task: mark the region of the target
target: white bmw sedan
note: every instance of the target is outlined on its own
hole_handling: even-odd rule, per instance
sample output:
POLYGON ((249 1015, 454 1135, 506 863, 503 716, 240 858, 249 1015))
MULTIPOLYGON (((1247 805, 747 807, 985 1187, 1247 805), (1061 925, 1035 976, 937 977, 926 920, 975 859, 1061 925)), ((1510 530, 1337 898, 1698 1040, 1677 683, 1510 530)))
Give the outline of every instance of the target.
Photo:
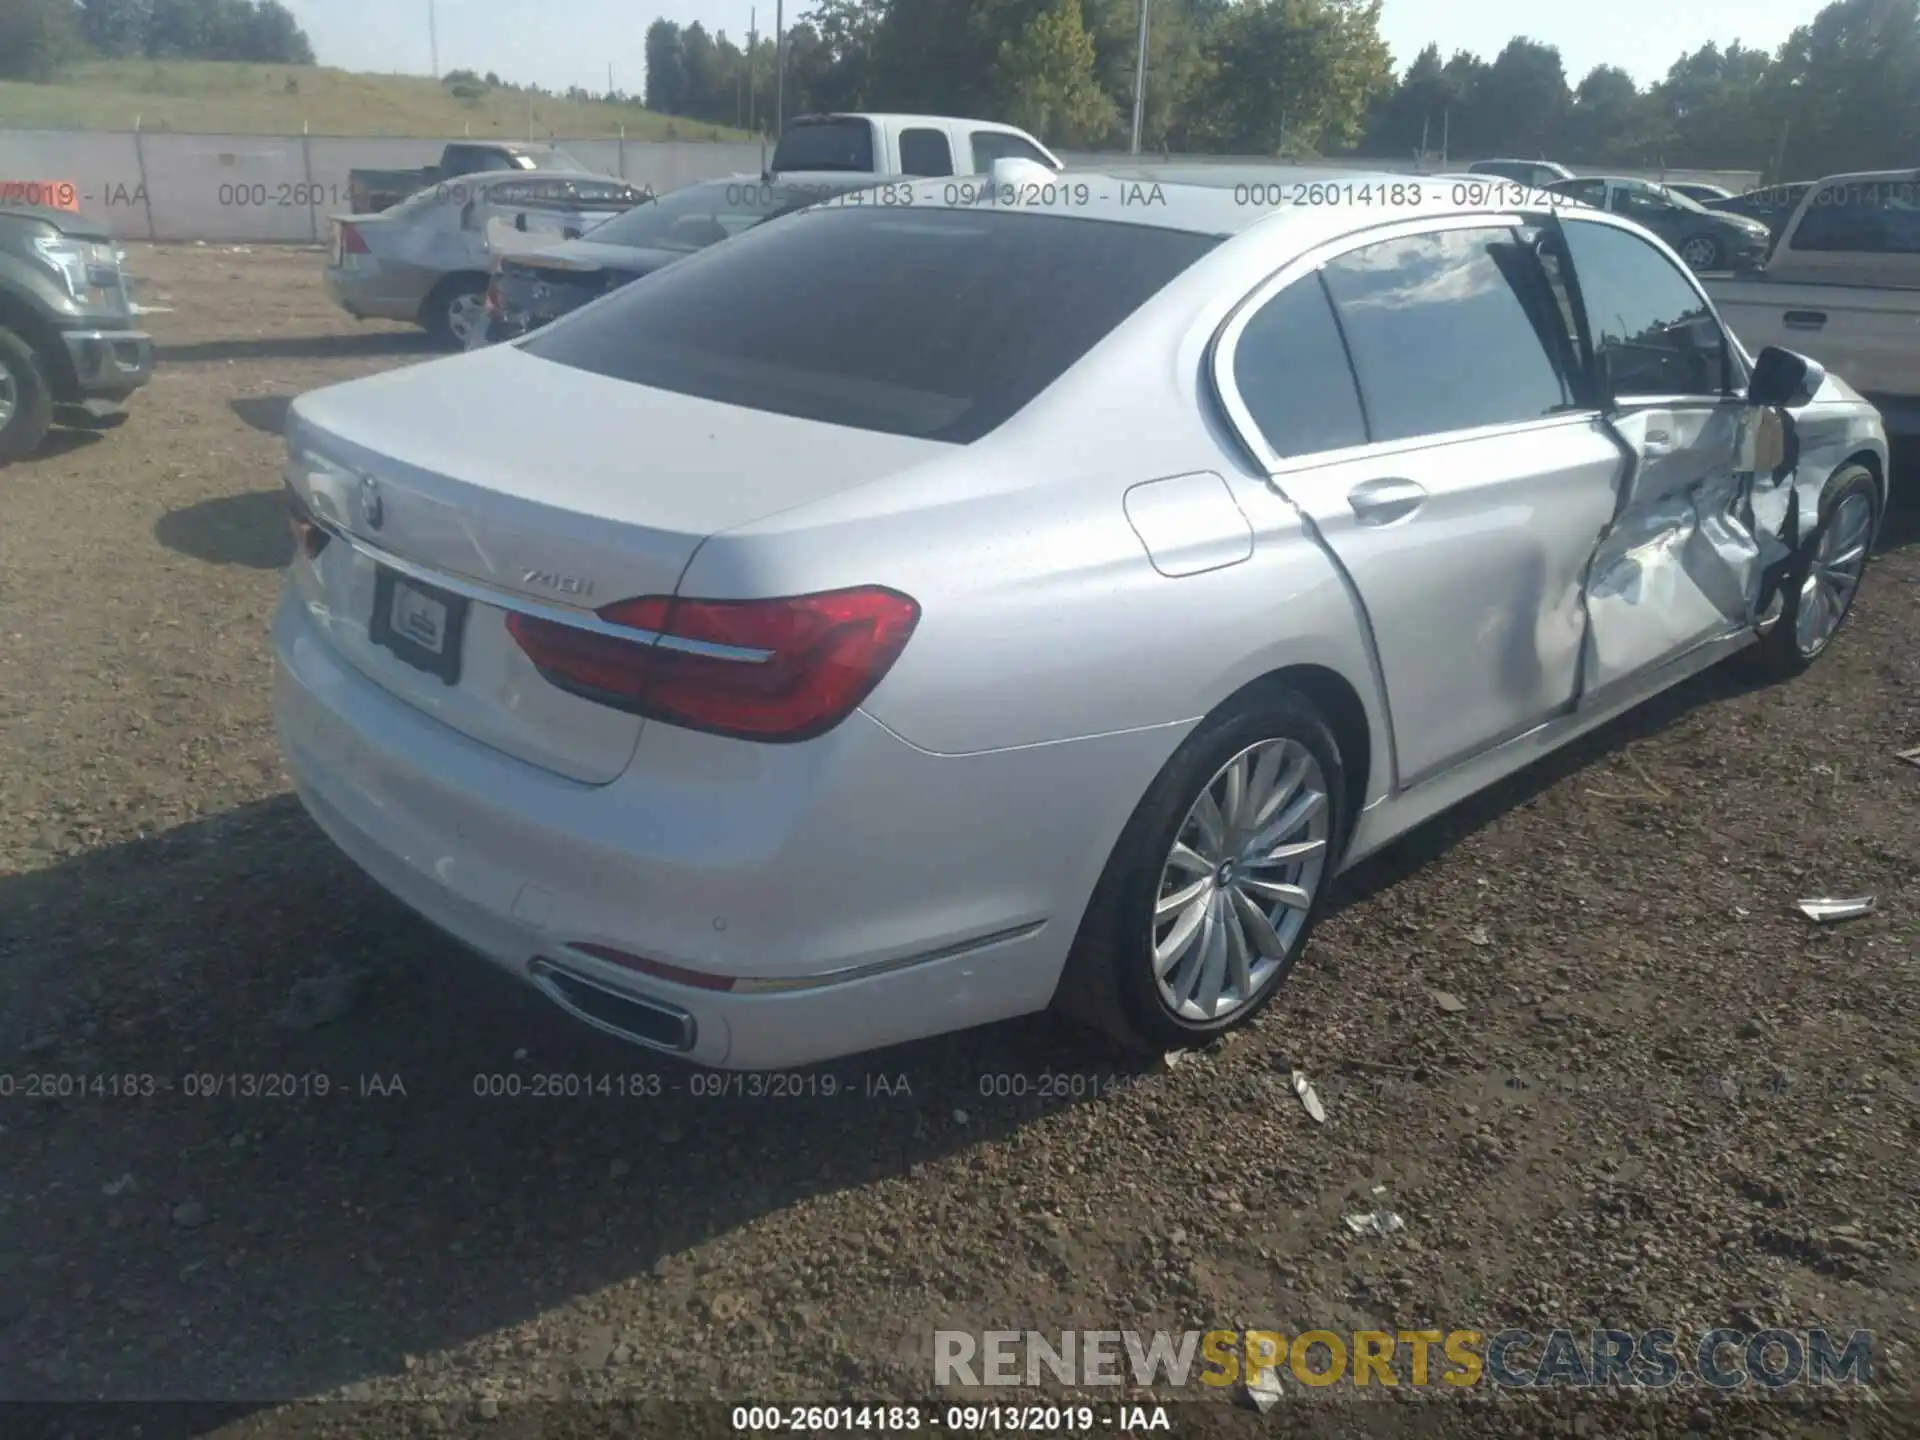
POLYGON ((1782 675, 1800 671, 1831 643, 1859 586, 1884 503, 1888 453, 1878 415, 1841 381, 1785 350, 1748 356, 1671 249, 1627 221, 1500 182, 1369 176, 1179 185, 1072 173, 1003 192, 956 180, 887 187, 755 230, 584 307, 527 340, 307 393, 292 407, 286 484, 298 546, 275 623, 277 724, 300 798, 341 850, 422 915, 592 1026, 714 1067, 761 1068, 810 1062, 1059 1005, 1133 1047, 1197 1044, 1257 1014, 1299 958, 1336 874, 1418 822, 1736 650, 1782 675))

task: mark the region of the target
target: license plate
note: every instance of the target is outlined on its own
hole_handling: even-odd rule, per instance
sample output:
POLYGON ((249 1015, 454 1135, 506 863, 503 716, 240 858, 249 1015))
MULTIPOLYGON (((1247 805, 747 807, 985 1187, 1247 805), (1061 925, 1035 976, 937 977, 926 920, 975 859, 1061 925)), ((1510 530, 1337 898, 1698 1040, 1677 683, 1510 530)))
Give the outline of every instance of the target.
POLYGON ((382 567, 377 573, 373 608, 368 633, 373 644, 386 648, 405 663, 436 676, 450 686, 458 683, 460 668, 460 647, 468 603, 467 599, 427 586, 382 567))

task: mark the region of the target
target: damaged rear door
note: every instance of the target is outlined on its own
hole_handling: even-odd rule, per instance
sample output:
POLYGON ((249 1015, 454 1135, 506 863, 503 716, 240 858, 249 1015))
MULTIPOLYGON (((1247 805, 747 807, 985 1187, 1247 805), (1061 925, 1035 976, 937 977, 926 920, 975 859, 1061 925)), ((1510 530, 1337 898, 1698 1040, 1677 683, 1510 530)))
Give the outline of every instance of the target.
POLYGON ((1696 283, 1658 248, 1633 231, 1569 214, 1554 221, 1545 258, 1571 257, 1572 265, 1554 267, 1590 360, 1608 426, 1627 456, 1613 518, 1596 547, 1585 586, 1586 638, 1579 692, 1582 705, 1604 704, 1619 685, 1756 625, 1768 582, 1786 547, 1753 519, 1757 468, 1762 486, 1776 485, 1783 415, 1748 403, 1745 369, 1696 283))

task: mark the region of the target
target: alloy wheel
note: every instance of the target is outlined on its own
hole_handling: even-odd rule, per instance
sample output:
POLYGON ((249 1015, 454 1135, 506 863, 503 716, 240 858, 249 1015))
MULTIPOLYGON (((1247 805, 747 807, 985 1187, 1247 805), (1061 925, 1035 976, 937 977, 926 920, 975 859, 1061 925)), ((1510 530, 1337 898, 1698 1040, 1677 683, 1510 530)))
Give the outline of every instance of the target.
POLYGON ((1691 267, 1697 270, 1713 267, 1719 256, 1719 247, 1715 241, 1706 237, 1694 237, 1686 242, 1680 249, 1681 258, 1691 267))
POLYGON ((1326 872, 1331 820, 1327 781, 1312 752, 1293 739, 1275 738, 1254 744, 1227 761, 1201 790, 1180 825, 1162 868, 1152 927, 1151 952, 1159 997, 1170 1012, 1186 1021, 1219 1022, 1250 1005, 1290 961, 1326 872))
POLYGON ((1867 561, 1874 509, 1869 495, 1857 490, 1847 493, 1824 528, 1799 598, 1795 641, 1802 655, 1810 657, 1820 652, 1833 637, 1851 605, 1867 561))
POLYGON ((454 297, 447 306, 447 327, 449 335, 465 349, 470 338, 486 321, 485 296, 474 292, 462 292, 454 297))

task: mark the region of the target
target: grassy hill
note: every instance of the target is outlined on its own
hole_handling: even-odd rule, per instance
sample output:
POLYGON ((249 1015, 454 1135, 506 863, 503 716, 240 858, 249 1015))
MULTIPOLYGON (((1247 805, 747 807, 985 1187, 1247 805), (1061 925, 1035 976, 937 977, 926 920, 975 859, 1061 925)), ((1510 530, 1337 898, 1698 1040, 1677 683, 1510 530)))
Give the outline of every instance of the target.
POLYGON ((143 129, 297 135, 305 124, 313 134, 446 137, 466 134, 527 139, 530 107, 533 136, 615 136, 623 125, 629 139, 723 140, 748 138, 744 132, 657 114, 634 104, 574 101, 491 87, 477 96, 455 96, 451 86, 423 76, 358 73, 329 68, 191 61, 99 60, 76 64, 51 83, 0 82, 0 127, 108 130, 143 129))

